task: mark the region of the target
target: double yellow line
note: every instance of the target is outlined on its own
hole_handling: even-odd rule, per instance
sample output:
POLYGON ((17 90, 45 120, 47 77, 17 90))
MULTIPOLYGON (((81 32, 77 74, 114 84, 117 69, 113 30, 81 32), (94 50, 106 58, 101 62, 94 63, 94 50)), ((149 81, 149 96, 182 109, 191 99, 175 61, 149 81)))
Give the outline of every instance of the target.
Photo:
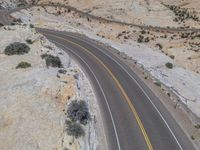
POLYGON ((153 150, 153 148, 149 138, 141 121, 137 112, 130 99, 125 91, 122 86, 114 75, 111 71, 100 59, 87 49, 78 44, 61 37, 51 34, 47 33, 44 33, 54 37, 58 38, 65 41, 77 46, 78 47, 79 47, 87 52, 94 57, 97 61, 98 62, 103 66, 113 79, 115 82, 117 86, 121 92, 122 94, 125 98, 128 104, 131 109, 131 111, 132 111, 135 118, 138 124, 143 136, 144 136, 145 141, 149 150, 153 150))

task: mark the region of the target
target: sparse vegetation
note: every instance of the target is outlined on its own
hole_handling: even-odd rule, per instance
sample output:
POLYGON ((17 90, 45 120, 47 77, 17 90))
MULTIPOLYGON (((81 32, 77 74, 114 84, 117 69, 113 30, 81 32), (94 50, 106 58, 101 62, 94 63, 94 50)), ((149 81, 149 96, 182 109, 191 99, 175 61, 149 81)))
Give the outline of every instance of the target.
POLYGON ((164 7, 165 6, 171 10, 172 11, 173 11, 176 17, 174 20, 176 22, 182 22, 187 19, 191 19, 195 21, 199 21, 199 20, 198 16, 197 16, 195 11, 188 11, 188 9, 182 8, 178 6, 172 5, 165 5, 164 3, 164 7))
POLYGON ((85 132, 83 128, 80 124, 75 122, 68 121, 66 122, 67 126, 67 129, 66 130, 68 135, 73 136, 76 138, 78 138, 85 135, 85 132))
POLYGON ((27 68, 31 67, 31 64, 27 62, 20 62, 16 67, 16 69, 22 68, 26 69, 24 68, 27 68))
POLYGON ((146 32, 147 31, 143 30, 142 29, 141 34, 146 34, 146 32))
POLYGON ((17 19, 12 20, 16 23, 22 23, 22 20, 19 18, 17 19))
POLYGON ((61 61, 59 57, 58 56, 54 56, 49 54, 44 54, 40 56, 42 57, 40 58, 45 59, 47 67, 52 66, 50 67, 55 67, 62 68, 63 66, 61 61))
POLYGON ((161 87, 161 83, 157 81, 158 82, 154 82, 155 85, 161 87))
POLYGON ((200 34, 197 34, 193 36, 192 35, 191 39, 200 38, 200 34))
POLYGON ((167 93, 168 97, 170 97, 172 95, 169 93, 167 93))
POLYGON ((32 24, 30 24, 30 28, 34 28, 34 25, 32 24))
POLYGON ((157 47, 161 50, 163 47, 161 44, 157 43, 156 46, 157 47))
POLYGON ((190 34, 191 33, 181 33, 181 38, 188 38, 190 34))
POLYGON ((173 67, 173 64, 168 62, 168 63, 165 64, 166 67, 170 69, 174 68, 173 67))
POLYGON ((138 40, 137 38, 138 43, 146 42, 146 43, 150 41, 149 37, 146 37, 146 39, 143 35, 139 35, 138 40))
POLYGON ((30 39, 26 39, 26 42, 29 44, 33 44, 33 41, 30 39))
POLYGON ((200 125, 198 124, 196 124, 195 127, 196 129, 200 129, 200 125))
POLYGON ((82 124, 85 125, 89 122, 90 118, 90 115, 87 103, 86 102, 81 100, 82 101, 78 101, 77 100, 73 101, 69 104, 67 112, 68 116, 72 121, 77 122, 77 121, 82 124))
POLYGON ((173 59, 176 57, 174 55, 170 55, 170 58, 173 59))
POLYGON ((146 37, 144 40, 145 43, 146 41, 146 43, 150 41, 149 38, 150 37, 146 37))
POLYGON ((191 139, 194 140, 195 140, 195 138, 192 134, 191 136, 191 139))
POLYGON ((139 34, 138 40, 137 38, 138 43, 142 43, 144 38, 144 36, 140 35, 139 34))
POLYGON ((67 70, 61 69, 57 71, 61 74, 66 74, 67 70))
POLYGON ((17 7, 27 6, 25 5, 28 3, 22 2, 18 4, 17 3, 17 7))
POLYGON ((66 130, 68 135, 73 136, 76 138, 78 138, 85 135, 84 129, 83 128, 81 124, 85 125, 89 122, 90 118, 90 115, 88 106, 86 102, 81 100, 82 101, 73 100, 69 105, 67 111, 67 113, 69 120, 66 120, 67 129, 66 130))
POLYGON ((25 44, 26 43, 15 42, 9 45, 5 48, 5 54, 8 55, 22 55, 28 53, 30 51, 30 47, 25 44))

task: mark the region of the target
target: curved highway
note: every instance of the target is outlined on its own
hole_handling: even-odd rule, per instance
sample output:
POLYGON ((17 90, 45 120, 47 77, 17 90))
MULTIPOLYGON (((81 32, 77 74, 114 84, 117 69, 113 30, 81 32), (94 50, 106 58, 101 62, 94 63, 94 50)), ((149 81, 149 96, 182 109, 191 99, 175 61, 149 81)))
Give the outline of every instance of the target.
POLYGON ((108 144, 108 149, 117 150, 154 150, 193 150, 194 148, 191 142, 173 118, 160 101, 133 71, 116 57, 106 50, 106 47, 100 46, 91 40, 86 38, 86 37, 70 33, 54 31, 45 29, 36 29, 41 33, 47 37, 51 41, 71 55, 83 68, 88 76, 92 84, 98 100, 102 115, 104 119, 104 124, 106 131, 106 137, 108 144))
POLYGON ((193 150, 195 149, 191 142, 187 136, 160 101, 142 81, 129 67, 108 51, 106 47, 97 44, 91 40, 83 36, 77 34, 55 31, 44 29, 36 29, 41 33, 47 37, 51 41, 64 50, 78 62, 88 76, 91 82, 96 95, 98 99, 99 106, 103 117, 103 122, 105 130, 107 146, 107 150, 181 150, 193 150))

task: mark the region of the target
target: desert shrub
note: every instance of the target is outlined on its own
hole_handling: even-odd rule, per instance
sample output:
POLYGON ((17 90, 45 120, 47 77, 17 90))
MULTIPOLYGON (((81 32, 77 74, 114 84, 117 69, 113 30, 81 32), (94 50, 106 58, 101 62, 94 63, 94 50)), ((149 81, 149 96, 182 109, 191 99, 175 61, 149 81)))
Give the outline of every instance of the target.
POLYGON ((192 134, 191 136, 191 139, 194 140, 195 140, 195 138, 192 134))
POLYGON ((149 37, 146 37, 144 40, 144 42, 149 42, 149 40, 150 42, 149 37))
POLYGON ((200 129, 200 125, 198 124, 196 124, 195 127, 196 129, 200 129))
POLYGON ((12 23, 9 25, 13 26, 17 24, 15 22, 10 22, 12 23))
POLYGON ((75 122, 77 121, 84 125, 86 125, 90 119, 90 115, 87 103, 86 102, 81 100, 82 101, 78 101, 76 100, 74 101, 73 101, 69 104, 67 112, 68 116, 71 120, 75 122))
POLYGON ((168 93, 166 94, 170 97, 171 96, 170 93, 168 93))
POLYGON ((56 14, 61 15, 61 11, 60 10, 56 12, 58 13, 56 14))
POLYGON ((63 66, 61 61, 59 57, 58 56, 54 56, 49 54, 44 54, 40 56, 42 57, 40 58, 45 59, 47 67, 52 66, 50 67, 55 67, 62 68, 63 66))
POLYGON ((146 37, 146 39, 143 35, 139 35, 138 40, 137 38, 138 43, 146 42, 146 43, 150 41, 149 37, 146 37))
POLYGON ((67 127, 66 130, 68 135, 73 136, 76 138, 78 138, 85 135, 85 132, 83 128, 79 123, 73 122, 68 121, 67 123, 67 127))
POLYGON ((33 44, 33 41, 30 39, 26 39, 26 42, 29 44, 33 44))
POLYGON ((143 30, 142 29, 141 34, 146 34, 146 32, 147 31, 143 30))
POLYGON ((21 3, 17 4, 17 7, 21 7, 27 5, 24 3, 21 3))
POLYGON ((61 69, 57 71, 61 74, 66 74, 67 70, 61 69))
POLYGON ((139 34, 138 40, 137 38, 138 43, 142 43, 144 38, 144 36, 140 35, 139 34))
POLYGON ((168 63, 165 64, 166 67, 170 69, 174 68, 173 67, 173 64, 168 62, 168 63))
POLYGON ((157 47, 160 49, 164 48, 163 47, 161 44, 157 43, 156 46, 157 47))
POLYGON ((43 59, 49 56, 49 54, 45 54, 47 53, 41 55, 42 60, 43 59))
POLYGON ((173 59, 176 57, 174 55, 170 55, 170 58, 173 59))
POLYGON ((22 23, 22 20, 19 18, 17 19, 12 20, 16 23, 22 23))
POLYGON ((182 33, 181 36, 181 38, 188 38, 189 37, 189 33, 182 33))
POLYGON ((197 15, 197 12, 194 11, 192 12, 185 8, 181 8, 180 6, 170 5, 163 4, 165 5, 163 6, 165 6, 171 10, 172 11, 173 11, 176 17, 174 20, 174 21, 178 22, 182 22, 187 19, 191 19, 195 21, 199 21, 199 19, 197 15))
POLYGON ((27 62, 20 62, 16 67, 16 69, 21 68, 26 68, 31 67, 31 64, 27 62))
POLYGON ((34 25, 32 24, 30 24, 30 28, 34 28, 34 25))
POLYGON ((29 52, 30 51, 30 47, 25 44, 26 43, 15 42, 9 45, 5 48, 5 54, 8 55, 22 55, 29 52))
POLYGON ((161 83, 159 82, 154 82, 155 85, 161 87, 161 83))

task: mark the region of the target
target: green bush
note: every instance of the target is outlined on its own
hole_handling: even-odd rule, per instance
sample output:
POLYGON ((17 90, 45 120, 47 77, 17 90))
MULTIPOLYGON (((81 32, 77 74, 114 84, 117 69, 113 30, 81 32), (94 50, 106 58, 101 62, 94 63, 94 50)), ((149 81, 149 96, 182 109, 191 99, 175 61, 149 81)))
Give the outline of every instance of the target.
POLYGON ((174 68, 173 67, 173 64, 168 62, 168 63, 165 64, 166 67, 170 69, 174 68))
POLYGON ((40 58, 45 59, 47 67, 52 66, 50 67, 55 67, 62 68, 63 66, 59 57, 58 56, 54 56, 49 54, 44 54, 40 56, 42 57, 40 58))
POLYGON ((8 55, 22 55, 29 52, 30 51, 30 47, 25 44, 26 43, 15 42, 9 45, 5 48, 5 54, 8 55))
POLYGON ((16 69, 21 68, 26 68, 31 67, 31 64, 27 62, 20 62, 16 67, 16 69))
POLYGON ((66 130, 68 135, 73 136, 76 138, 78 138, 85 135, 85 132, 82 126, 79 124, 75 122, 72 122, 68 121, 67 124, 67 129, 66 130))
POLYGON ((77 121, 84 125, 86 125, 90 119, 90 115, 87 103, 86 102, 81 100, 82 101, 78 101, 77 100, 73 101, 69 104, 67 112, 68 116, 71 120, 72 121, 76 122, 77 121))

